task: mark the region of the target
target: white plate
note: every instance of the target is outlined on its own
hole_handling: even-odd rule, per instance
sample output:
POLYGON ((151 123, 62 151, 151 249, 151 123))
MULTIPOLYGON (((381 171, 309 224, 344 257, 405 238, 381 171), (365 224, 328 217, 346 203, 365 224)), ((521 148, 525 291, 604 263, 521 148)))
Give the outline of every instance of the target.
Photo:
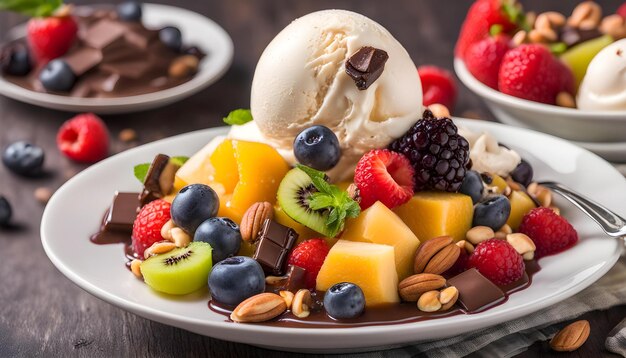
MULTIPOLYGON (((155 154, 190 155, 202 147, 214 136, 225 133, 225 128, 205 130, 169 138, 130 150, 108 159, 82 172, 57 191, 45 209, 41 229, 43 247, 50 259, 61 272, 86 291, 112 304, 146 318, 216 338, 285 350, 310 351, 340 351, 369 349, 376 347, 443 338, 479 329, 524 316, 572 296, 594 282, 610 269, 619 257, 620 247, 617 240, 605 237, 591 220, 563 201, 557 199, 564 215, 570 219, 580 234, 581 242, 565 253, 539 260, 542 270, 536 274, 530 287, 512 295, 506 303, 478 314, 464 315, 410 324, 334 329, 277 328, 251 324, 237 324, 225 322, 225 317, 212 312, 207 308, 208 292, 177 299, 159 295, 135 278, 124 266, 125 260, 122 247, 118 245, 97 246, 88 241, 89 235, 98 230, 101 217, 116 190, 137 191, 140 185, 132 175, 133 164, 150 161, 155 154)), ((610 165, 595 155, 560 139, 528 130, 474 120, 461 120, 470 129, 489 130, 504 143, 520 150, 533 165, 539 179, 551 179, 559 181, 600 202, 626 217, 626 180, 610 165)))
MULTIPOLYGON (((233 43, 226 31, 213 21, 200 14, 184 9, 171 6, 143 3, 143 22, 147 27, 156 29, 169 25, 177 26, 181 31, 184 43, 197 46, 209 55, 200 62, 199 71, 193 79, 178 86, 153 93, 115 98, 81 98, 48 94, 29 90, 7 81, 0 76, 0 94, 20 101, 43 107, 74 112, 93 112, 102 114, 125 113, 140 111, 168 105, 192 95, 207 87, 219 79, 230 66, 233 56, 233 43)), ((23 37, 25 33, 25 25, 20 25, 12 30, 9 38, 16 38, 23 37)))

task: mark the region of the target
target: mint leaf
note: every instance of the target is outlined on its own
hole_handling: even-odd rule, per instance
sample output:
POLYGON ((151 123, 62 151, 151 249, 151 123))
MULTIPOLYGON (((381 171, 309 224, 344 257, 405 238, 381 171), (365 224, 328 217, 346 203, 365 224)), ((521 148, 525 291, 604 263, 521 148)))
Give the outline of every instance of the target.
POLYGON ((141 163, 143 164, 139 164, 134 167, 134 174, 137 179, 143 184, 147 175, 149 169, 151 165, 150 163, 141 163))
POLYGON ((250 109, 237 109, 230 112, 223 120, 226 124, 233 125, 242 125, 253 120, 253 118, 250 109))
POLYGON ((308 204, 311 209, 317 211, 324 210, 328 210, 328 215, 325 223, 327 230, 326 234, 330 237, 334 237, 343 230, 346 218, 352 218, 357 217, 360 213, 360 208, 359 204, 349 197, 348 193, 336 186, 329 183, 328 178, 325 173, 297 163, 296 167, 304 172, 310 177, 313 184, 318 191, 310 195, 308 199, 308 204))
POLYGON ((63 0, 0 0, 0 10, 7 10, 20 13, 27 16, 34 17, 46 17, 51 15, 63 4, 63 0))
POLYGON ((189 159, 189 157, 185 156, 175 156, 177 157, 172 157, 170 158, 170 162, 179 166, 183 166, 189 159))

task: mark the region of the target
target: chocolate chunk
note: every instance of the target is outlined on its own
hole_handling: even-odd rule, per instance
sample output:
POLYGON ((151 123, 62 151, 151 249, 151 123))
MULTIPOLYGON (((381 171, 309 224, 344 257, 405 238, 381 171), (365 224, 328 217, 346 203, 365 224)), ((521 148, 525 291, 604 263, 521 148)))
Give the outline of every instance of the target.
POLYGON ((571 47, 583 42, 602 36, 602 33, 597 29, 582 30, 574 27, 566 26, 561 29, 560 36, 560 41, 564 43, 569 47, 571 47))
POLYGON ((139 207, 139 194, 137 193, 116 192, 111 206, 104 220, 103 231, 115 231, 132 232, 133 224, 136 218, 139 207))
POLYGON ((89 28, 84 36, 82 37, 87 45, 96 49, 103 49, 117 42, 124 41, 124 36, 126 29, 124 26, 116 22, 106 19, 99 21, 89 28))
POLYGON ((298 238, 298 234, 292 229, 282 225, 270 219, 266 219, 258 235, 258 245, 255 253, 253 257, 263 268, 266 273, 276 275, 280 275, 284 272, 284 268, 288 254, 298 238))
POLYGON ((481 274, 474 268, 472 268, 446 281, 448 286, 455 286, 459 292, 458 302, 466 311, 471 312, 475 311, 481 308, 499 301, 504 298, 504 292, 497 286, 481 274))
POLYGON ((154 159, 149 168, 144 183, 144 189, 141 194, 140 199, 142 207, 152 201, 162 198, 170 193, 173 186, 176 172, 180 167, 176 164, 172 163, 169 156, 162 154, 158 154, 154 159))
POLYGON ((386 51, 367 46, 361 48, 354 54, 350 57, 346 63, 346 73, 354 80, 356 85, 359 90, 365 90, 380 77, 384 69, 385 64, 388 58, 388 55, 386 51))
POLYGON ((70 67, 76 76, 81 76, 85 73, 99 64, 102 60, 102 53, 98 50, 86 47, 83 47, 71 52, 64 56, 64 60, 70 67))
POLYGON ((300 289, 306 288, 305 278, 306 270, 301 267, 293 265, 289 265, 286 274, 287 278, 285 282, 284 282, 282 286, 282 290, 286 290, 288 291, 295 292, 300 289))

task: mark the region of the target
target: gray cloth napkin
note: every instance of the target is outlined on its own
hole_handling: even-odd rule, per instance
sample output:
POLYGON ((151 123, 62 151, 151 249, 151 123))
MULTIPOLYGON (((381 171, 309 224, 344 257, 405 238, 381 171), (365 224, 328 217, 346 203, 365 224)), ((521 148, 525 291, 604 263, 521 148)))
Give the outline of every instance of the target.
MULTIPOLYGON (((573 319, 587 312, 597 310, 603 310, 617 305, 626 304, 626 257, 622 256, 616 264, 605 276, 583 291, 557 305, 552 306, 520 319, 508 322, 482 330, 446 339, 375 352, 357 354, 352 357, 367 358, 379 357, 384 358, 409 357, 440 357, 445 358, 462 357, 480 350, 480 357, 512 357, 524 351, 536 341, 547 340, 558 331, 557 323, 573 319)), ((607 340, 606 347, 611 351, 626 356, 626 319, 612 331, 607 340)))

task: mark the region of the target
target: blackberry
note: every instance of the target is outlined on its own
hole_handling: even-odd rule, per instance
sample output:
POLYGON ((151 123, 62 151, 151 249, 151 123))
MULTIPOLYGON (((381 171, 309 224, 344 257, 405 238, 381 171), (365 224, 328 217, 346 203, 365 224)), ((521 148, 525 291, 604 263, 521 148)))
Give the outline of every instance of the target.
POLYGON ((427 110, 424 113, 424 118, 420 120, 405 134, 391 143, 389 147, 392 151, 398 152, 407 156, 415 170, 415 191, 427 190, 431 189, 450 192, 457 192, 460 188, 466 173, 470 169, 469 146, 468 141, 458 134, 458 129, 450 118, 435 118, 431 111, 427 110))

